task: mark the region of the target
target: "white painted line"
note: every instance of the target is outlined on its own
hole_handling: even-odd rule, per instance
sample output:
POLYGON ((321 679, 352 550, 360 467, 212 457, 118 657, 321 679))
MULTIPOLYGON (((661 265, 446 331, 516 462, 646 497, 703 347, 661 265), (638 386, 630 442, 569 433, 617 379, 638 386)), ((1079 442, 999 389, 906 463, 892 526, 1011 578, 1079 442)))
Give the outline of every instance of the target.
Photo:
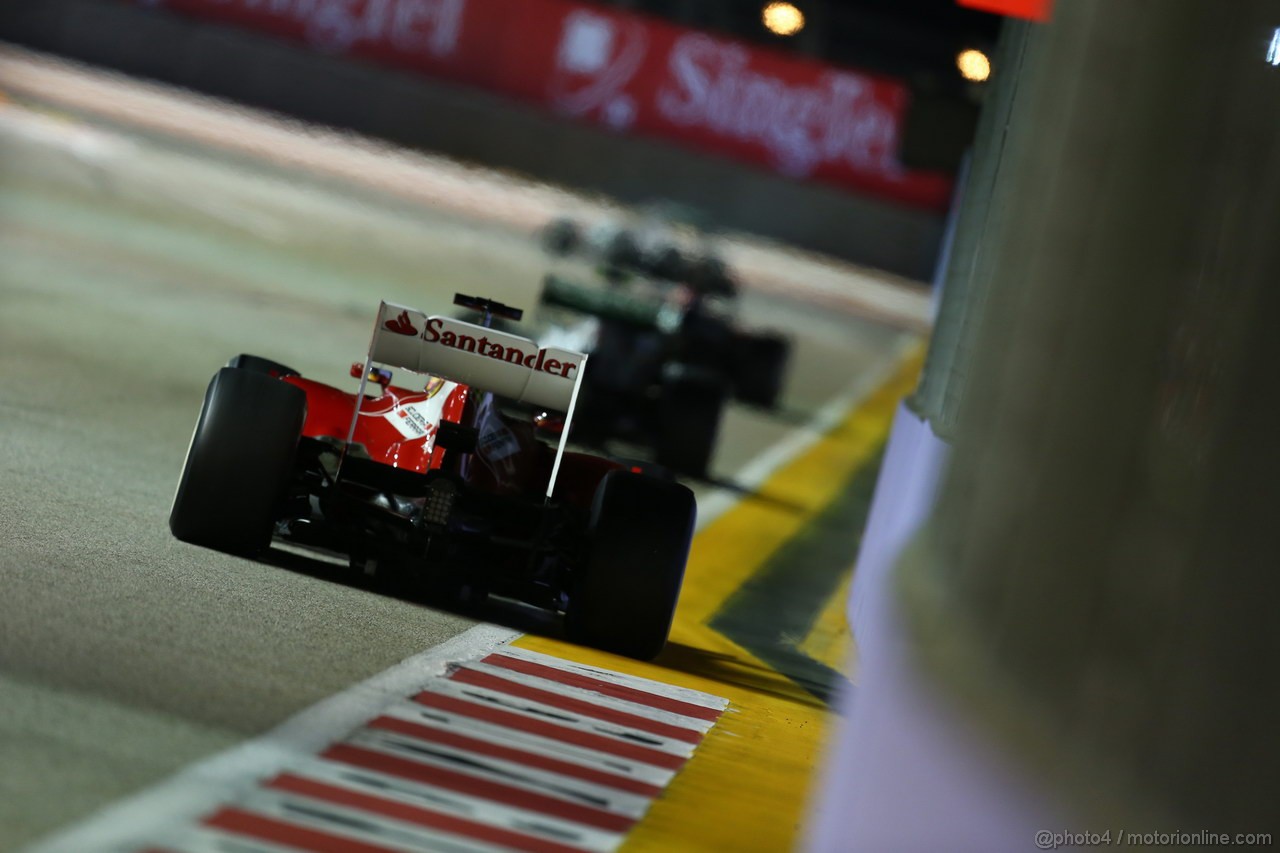
POLYGON ((668 698, 718 711, 727 708, 727 700, 707 693, 612 671, 515 647, 508 646, 497 652, 503 656, 546 666, 569 673, 576 674, 633 689, 656 696, 668 698))
POLYGON ((588 748, 504 727, 458 714, 426 708, 406 700, 384 710, 384 715, 484 740, 496 741, 500 739, 508 746, 551 758, 566 761, 660 787, 665 786, 674 775, 674 771, 588 748))
MULTIPOLYGON (((897 336, 890 350, 890 356, 874 369, 866 371, 821 408, 808 423, 791 431, 769 450, 761 454, 737 472, 734 479, 736 485, 747 490, 758 488, 768 477, 821 439, 900 368, 905 357, 918 340, 917 335, 905 333, 897 336)), ((742 499, 739 490, 720 488, 698 500, 696 526, 699 530, 723 514, 742 499)))
POLYGON ((620 746, 632 746, 680 757, 687 757, 692 754, 696 744, 647 732, 637 732, 623 725, 601 720, 545 704, 506 694, 501 691, 443 680, 435 680, 424 687, 422 693, 439 695, 472 703, 484 709, 495 709, 514 714, 531 723, 548 723, 572 731, 607 739, 620 746))
POLYGON ((619 769, 608 761, 554 753, 550 750, 540 750, 523 743, 512 743, 521 732, 510 728, 497 727, 487 737, 478 732, 462 733, 444 721, 422 718, 414 720, 383 714, 353 735, 353 739, 364 732, 403 739, 424 749, 445 748, 467 754, 517 763, 584 780, 616 790, 653 797, 671 776, 656 781, 640 778, 628 768, 619 769))
POLYGON ((651 707, 635 702, 603 695, 592 691, 509 670, 481 662, 465 665, 464 669, 537 690, 551 692, 569 699, 585 702, 603 708, 648 719, 668 725, 704 733, 714 725, 713 721, 699 719, 651 707))
POLYGON ((499 847, 454 834, 336 804, 268 789, 256 789, 236 806, 247 811, 297 826, 356 841, 411 853, 434 850, 438 853, 509 853, 509 848, 499 847))
POLYGON ((565 775, 528 767, 520 763, 480 755, 451 747, 417 741, 405 735, 362 728, 344 743, 376 751, 419 764, 425 768, 439 767, 512 786, 537 790, 567 801, 592 804, 601 809, 637 818, 644 814, 652 798, 628 793, 565 775))
POLYGON ((442 812, 466 819, 556 842, 594 850, 610 850, 617 842, 618 834, 445 789, 339 763, 316 759, 296 769, 299 775, 356 791, 442 812))

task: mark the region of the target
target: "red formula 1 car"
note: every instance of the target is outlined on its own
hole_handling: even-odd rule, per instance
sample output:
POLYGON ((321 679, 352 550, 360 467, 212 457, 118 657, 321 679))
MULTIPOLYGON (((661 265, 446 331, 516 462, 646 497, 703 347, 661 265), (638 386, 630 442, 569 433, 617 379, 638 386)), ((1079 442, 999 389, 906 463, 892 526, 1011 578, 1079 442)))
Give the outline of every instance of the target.
POLYGON ((565 439, 588 358, 581 353, 539 346, 529 339, 490 328, 494 315, 519 320, 521 312, 490 300, 459 296, 455 302, 483 313, 480 325, 382 303, 367 358, 351 372, 361 380, 355 394, 300 376, 296 371, 266 359, 241 354, 216 373, 208 388, 171 511, 170 529, 182 541, 235 553, 254 554, 276 538, 346 554, 356 569, 399 574, 437 590, 514 599, 563 614, 566 633, 573 641, 647 660, 665 644, 684 570, 696 515, 693 494, 678 483, 636 472, 604 458, 565 451, 565 439), (564 413, 564 425, 555 448, 540 439, 533 420, 547 410, 564 413), (411 371, 419 380, 392 386, 389 367, 411 371))

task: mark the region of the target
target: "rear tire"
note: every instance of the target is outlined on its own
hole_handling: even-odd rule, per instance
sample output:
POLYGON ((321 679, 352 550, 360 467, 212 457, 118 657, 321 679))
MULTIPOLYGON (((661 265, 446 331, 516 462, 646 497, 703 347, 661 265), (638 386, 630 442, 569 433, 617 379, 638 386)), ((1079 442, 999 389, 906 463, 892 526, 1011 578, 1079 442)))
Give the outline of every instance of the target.
POLYGON ((571 641, 642 660, 654 659, 665 645, 678 599, 694 527, 696 511, 693 493, 685 486, 625 471, 612 471, 601 482, 592 505, 587 559, 575 574, 566 615, 566 633, 571 641))
POLYGON ((299 371, 278 362, 259 356, 248 354, 241 354, 234 357, 228 362, 227 367, 263 373, 276 378, 300 375, 299 371))
POLYGON ((728 383, 714 370, 686 365, 672 365, 663 379, 661 397, 658 403, 658 427, 655 454, 657 463, 678 472, 698 477, 706 477, 717 438, 722 414, 729 395, 728 383))
POLYGON ((215 375, 206 392, 203 407, 191 441, 169 520, 172 534, 183 541, 233 553, 254 554, 266 548, 270 541, 277 514, 292 476, 296 451, 306 411, 306 395, 301 389, 252 369, 223 368, 215 375))
POLYGON ((689 283, 700 293, 707 296, 719 296, 731 299, 737 295, 737 287, 723 261, 713 255, 706 255, 690 261, 689 283))
POLYGON ((656 252, 651 259, 650 270, 654 277, 665 280, 678 283, 688 283, 690 264, 680 250, 674 246, 664 246, 656 252))
POLYGON ((642 261, 642 253, 634 235, 625 229, 618 231, 607 239, 602 251, 601 256, 606 266, 611 266, 628 271, 637 271, 642 261))
POLYGON ((541 236, 541 240, 544 250, 554 256, 567 256, 577 252, 580 248, 582 239, 579 227, 570 219, 555 219, 545 227, 541 236))
POLYGON ((776 408, 783 390, 790 354, 790 342, 779 335, 767 334, 741 335, 734 342, 736 357, 735 397, 742 402, 766 408, 776 408))

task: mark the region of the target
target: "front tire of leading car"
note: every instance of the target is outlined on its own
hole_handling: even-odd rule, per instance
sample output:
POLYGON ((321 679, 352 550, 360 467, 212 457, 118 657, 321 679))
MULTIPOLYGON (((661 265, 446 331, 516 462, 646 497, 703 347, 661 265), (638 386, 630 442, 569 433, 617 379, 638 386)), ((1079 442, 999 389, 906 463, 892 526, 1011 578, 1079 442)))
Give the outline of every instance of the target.
POLYGON ((587 558, 574 574, 566 617, 566 633, 571 641, 642 660, 654 659, 665 645, 675 611, 693 532, 696 511, 693 493, 683 485, 625 471, 613 471, 602 480, 592 505, 587 558))
POLYGON ((306 395, 301 389, 257 371, 223 367, 209 384, 188 452, 169 519, 172 534, 183 541, 232 553, 253 554, 264 550, 270 542, 276 516, 293 473, 294 459, 306 412, 306 395))
POLYGON ((582 240, 582 235, 578 225, 569 219, 559 218, 547 224, 542 233, 541 240, 544 250, 553 256, 562 257, 576 253, 581 248, 582 240))

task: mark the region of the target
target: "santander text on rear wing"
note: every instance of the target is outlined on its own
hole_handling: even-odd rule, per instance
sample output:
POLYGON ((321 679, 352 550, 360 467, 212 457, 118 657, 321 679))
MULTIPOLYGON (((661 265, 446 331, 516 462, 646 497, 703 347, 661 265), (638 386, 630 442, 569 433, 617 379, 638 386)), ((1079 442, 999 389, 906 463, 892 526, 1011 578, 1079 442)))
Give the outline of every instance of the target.
POLYGON ((585 354, 552 347, 542 348, 530 339, 442 316, 428 316, 416 310, 384 302, 381 306, 370 350, 371 361, 436 376, 489 391, 509 399, 563 412, 568 411, 586 359, 585 354))
MULTIPOLYGON (((530 339, 447 317, 432 315, 385 301, 381 303, 358 395, 362 399, 371 366, 375 363, 396 367, 465 384, 515 401, 565 413, 565 421, 546 494, 552 494, 587 359, 584 353, 553 347, 540 347, 530 339)), ((354 418, 348 444, 354 434, 354 418)))

